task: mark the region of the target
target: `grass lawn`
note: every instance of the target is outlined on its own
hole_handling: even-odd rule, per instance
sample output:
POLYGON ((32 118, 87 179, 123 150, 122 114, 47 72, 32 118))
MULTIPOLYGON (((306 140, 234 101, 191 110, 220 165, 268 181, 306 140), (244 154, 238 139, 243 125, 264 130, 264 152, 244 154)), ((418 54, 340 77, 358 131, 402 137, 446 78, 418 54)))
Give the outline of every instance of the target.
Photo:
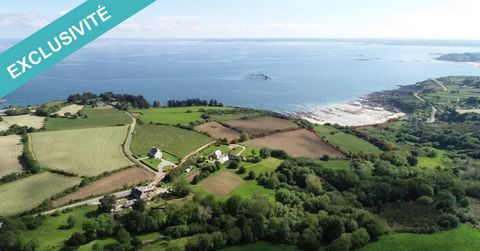
POLYGON ((281 160, 273 158, 268 158, 259 163, 252 164, 248 165, 244 165, 246 168, 246 174, 243 176, 247 176, 249 171, 254 171, 257 176, 262 173, 266 173, 266 172, 270 173, 276 170, 277 168, 282 162, 281 160))
POLYGON ((188 236, 184 238, 176 239, 168 241, 162 241, 147 245, 143 246, 141 250, 144 251, 163 251, 168 249, 166 248, 171 248, 171 250, 184 250, 184 248, 188 240, 188 236), (177 248, 172 248, 174 247, 179 247, 177 248))
POLYGON ((0 207, 0 215, 10 215, 30 210, 40 205, 43 201, 64 190, 80 183, 81 180, 78 178, 68 177, 47 172, 42 173, 13 182, 2 185, 0 185, 0 196, 1 200, 0 207))
POLYGON ((131 113, 135 115, 140 114, 139 117, 142 121, 148 122, 159 123, 171 125, 184 124, 188 124, 191 122, 201 122, 205 120, 201 118, 204 110, 221 110, 232 109, 227 107, 217 107, 199 106, 197 107, 189 107, 167 108, 154 108, 138 110, 132 110, 131 113))
POLYGON ((335 170, 350 170, 351 166, 350 160, 332 160, 328 161, 320 161, 320 162, 324 167, 335 170))
POLYGON ((283 245, 279 245, 266 242, 257 242, 255 243, 246 245, 230 247, 228 248, 222 249, 222 251, 295 251, 300 250, 293 246, 283 245))
POLYGON ((464 225, 463 225, 458 228, 453 230, 429 235, 424 234, 397 233, 382 237, 379 241, 368 245, 360 250, 367 251, 420 251, 431 250, 454 251, 458 250, 465 251, 472 251, 479 250, 480 244, 480 230, 464 225))
POLYGON ((105 172, 113 171, 133 164, 125 157, 122 149, 122 145, 127 133, 127 126, 118 126, 114 127, 94 128, 73 130, 51 131, 30 134, 31 144, 32 149, 36 157, 41 164, 46 167, 65 171, 83 176, 97 176, 105 172))
POLYGON ((365 140, 357 137, 353 135, 340 131, 333 127, 320 125, 321 126, 316 126, 316 130, 320 136, 324 137, 332 144, 339 147, 344 150, 356 153, 362 152, 370 154, 379 154, 384 153, 379 148, 365 140))
POLYGON ((174 155, 179 158, 182 158, 192 152, 211 141, 212 139, 202 134, 192 131, 181 129, 176 127, 150 124, 146 124, 137 126, 132 140, 131 149, 135 154, 140 155, 148 153, 154 145, 155 146, 163 150, 174 155))
POLYGON ((43 224, 36 229, 32 231, 27 231, 25 235, 26 239, 34 239, 38 241, 40 245, 38 250, 60 250, 63 246, 63 241, 67 239, 75 232, 83 232, 82 227, 83 223, 88 219, 87 214, 91 212, 96 210, 96 206, 87 206, 83 207, 76 208, 69 212, 63 213, 58 216, 48 216, 43 223, 43 224), (67 227, 67 221, 70 216, 74 217, 76 221, 75 225, 71 229, 67 227))
POLYGON ((158 166, 161 162, 161 160, 159 159, 147 158, 149 159, 145 159, 141 161, 156 171, 158 171, 158 166))
POLYGON ((435 168, 439 166, 443 168, 447 167, 451 167, 453 165, 453 161, 445 155, 445 152, 440 150, 435 149, 431 149, 435 152, 436 152, 436 156, 432 158, 424 156, 422 157, 418 157, 418 162, 417 167, 435 168))
POLYGON ((89 116, 86 118, 68 119, 70 118, 50 118, 47 120, 46 127, 47 130, 55 130, 78 129, 84 128, 103 127, 121 125, 131 124, 132 120, 129 116, 122 111, 116 109, 110 108, 97 108, 85 107, 82 112, 82 114, 89 116))

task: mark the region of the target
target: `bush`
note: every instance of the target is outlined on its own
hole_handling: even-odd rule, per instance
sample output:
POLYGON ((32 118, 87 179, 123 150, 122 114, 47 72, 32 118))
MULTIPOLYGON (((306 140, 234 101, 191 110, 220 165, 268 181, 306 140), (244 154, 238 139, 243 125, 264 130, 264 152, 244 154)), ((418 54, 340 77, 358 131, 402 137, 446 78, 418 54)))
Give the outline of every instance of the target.
POLYGON ((469 185, 466 189, 466 195, 473 198, 480 199, 480 183, 476 183, 469 185))
POLYGON ((249 180, 253 180, 257 177, 256 176, 255 172, 251 171, 248 173, 247 179, 249 180))
POLYGON ((242 166, 238 169, 238 173, 240 174, 244 174, 246 172, 246 168, 243 166, 242 166))
POLYGON ((352 236, 351 240, 354 248, 357 249, 358 249, 364 246, 370 242, 370 237, 366 229, 362 228, 359 229, 352 233, 351 238, 352 236))
POLYGON ((459 219, 454 215, 447 213, 443 213, 445 214, 441 214, 437 219, 437 223, 440 227, 447 228, 455 228, 457 227, 459 223, 459 219))
POLYGON ((427 196, 422 196, 416 200, 416 204, 417 203, 420 205, 429 205, 433 203, 433 199, 431 197, 427 196))

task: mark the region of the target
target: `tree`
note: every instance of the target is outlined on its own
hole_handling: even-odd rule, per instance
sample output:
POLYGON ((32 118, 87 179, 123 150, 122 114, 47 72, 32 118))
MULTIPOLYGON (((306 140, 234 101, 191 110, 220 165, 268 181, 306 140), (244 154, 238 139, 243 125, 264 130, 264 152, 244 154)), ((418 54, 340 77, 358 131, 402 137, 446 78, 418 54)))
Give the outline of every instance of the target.
POLYGON ((244 142, 249 140, 250 138, 249 134, 245 132, 242 132, 240 136, 240 142, 244 142))
POLYGON ((229 169, 237 169, 239 165, 239 161, 237 160, 234 160, 230 161, 230 162, 228 166, 229 169))
POLYGON ((160 101, 154 101, 153 103, 153 107, 156 108, 160 108, 161 106, 160 101))
POLYGON ((360 228, 353 232, 351 236, 352 237, 351 240, 354 248, 357 249, 358 249, 364 246, 369 243, 370 239, 370 237, 366 229, 362 228, 360 228))
POLYGON ((115 208, 116 204, 116 197, 113 195, 105 195, 101 200, 100 198, 100 203, 97 210, 101 213, 109 213, 115 208))
POLYGON ((271 156, 270 150, 266 148, 262 148, 262 150, 261 148, 259 154, 261 158, 265 159, 271 156))
POLYGON ((187 196, 190 192, 190 187, 188 181, 183 177, 177 177, 173 182, 170 190, 173 196, 179 197, 183 197, 187 196))
POLYGON ((117 231, 116 238, 119 242, 124 244, 126 243, 130 243, 131 239, 131 237, 129 233, 125 228, 122 227, 117 231))
POLYGON ((240 174, 244 174, 246 172, 246 168, 243 166, 242 166, 238 169, 238 173, 240 174))
POLYGON ((416 157, 412 156, 408 156, 407 159, 408 162, 410 166, 416 166, 418 163, 418 159, 416 157))
POLYGON ((308 174, 305 181, 306 185, 306 189, 311 192, 317 195, 321 193, 323 191, 321 179, 317 176, 313 174, 308 174))
POLYGON ((342 234, 338 239, 334 240, 331 244, 327 249, 329 251, 348 251, 352 249, 353 245, 351 236, 348 234, 342 234))
POLYGON ((85 235, 89 238, 87 239, 93 240, 97 238, 101 238, 106 237, 112 235, 114 228, 114 224, 112 218, 108 215, 101 215, 97 217, 92 219, 88 219, 83 225, 82 227, 85 232, 85 235))
POLYGON ((142 200, 141 199, 136 201, 135 201, 133 205, 132 206, 133 209, 140 212, 144 212, 146 207, 146 203, 142 200))
POLYGON ((330 156, 328 155, 323 155, 320 159, 320 160, 325 161, 329 161, 330 160, 330 156))
POLYGON ((255 172, 251 171, 249 171, 247 178, 249 180, 253 180, 257 177, 256 176, 255 172))
POLYGON ((64 242, 66 246, 74 248, 78 248, 78 247, 87 243, 87 238, 83 234, 76 232, 72 234, 71 237, 64 242))
POLYGON ((72 215, 70 215, 67 220, 67 224, 70 229, 74 227, 75 226, 76 220, 74 216, 72 215))
POLYGON ((437 224, 442 227, 445 228, 455 228, 457 227, 459 223, 459 219, 454 215, 447 213, 443 213, 445 214, 441 214, 437 219, 437 224))

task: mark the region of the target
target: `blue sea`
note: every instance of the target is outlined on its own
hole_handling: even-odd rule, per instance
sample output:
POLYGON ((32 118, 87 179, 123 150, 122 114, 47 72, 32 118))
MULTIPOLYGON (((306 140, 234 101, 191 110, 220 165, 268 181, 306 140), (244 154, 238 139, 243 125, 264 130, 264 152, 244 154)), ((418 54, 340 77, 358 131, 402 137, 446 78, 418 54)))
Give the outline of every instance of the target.
MULTIPOLYGON (((399 85, 412 84, 430 78, 452 75, 480 75, 480 69, 466 64, 442 62, 433 59, 442 53, 463 52, 476 52, 480 50, 480 43, 465 41, 351 40, 252 40, 203 40, 101 39, 84 48, 6 97, 8 104, 22 105, 35 104, 66 98, 69 94, 81 92, 101 93, 106 91, 143 95, 151 101, 159 100, 163 103, 170 99, 200 98, 205 99, 216 99, 228 105, 267 109, 283 112, 306 110, 322 105, 347 102, 366 95, 371 92, 395 88, 399 85), (250 74, 264 74, 272 78, 267 81, 249 78, 250 74)), ((15 41, 5 40, 0 43, 0 51, 7 48, 15 41)))

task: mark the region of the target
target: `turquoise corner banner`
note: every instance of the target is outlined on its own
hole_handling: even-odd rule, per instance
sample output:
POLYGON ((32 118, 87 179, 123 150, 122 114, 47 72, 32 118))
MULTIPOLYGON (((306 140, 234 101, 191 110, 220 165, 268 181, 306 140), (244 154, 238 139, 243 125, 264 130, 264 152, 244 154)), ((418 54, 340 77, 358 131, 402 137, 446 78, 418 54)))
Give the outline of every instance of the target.
POLYGON ((119 24, 155 1, 156 0, 89 0, 81 5, 19 43, 4 52, 0 56, 0 97, 4 97, 8 94, 54 65, 119 24))

